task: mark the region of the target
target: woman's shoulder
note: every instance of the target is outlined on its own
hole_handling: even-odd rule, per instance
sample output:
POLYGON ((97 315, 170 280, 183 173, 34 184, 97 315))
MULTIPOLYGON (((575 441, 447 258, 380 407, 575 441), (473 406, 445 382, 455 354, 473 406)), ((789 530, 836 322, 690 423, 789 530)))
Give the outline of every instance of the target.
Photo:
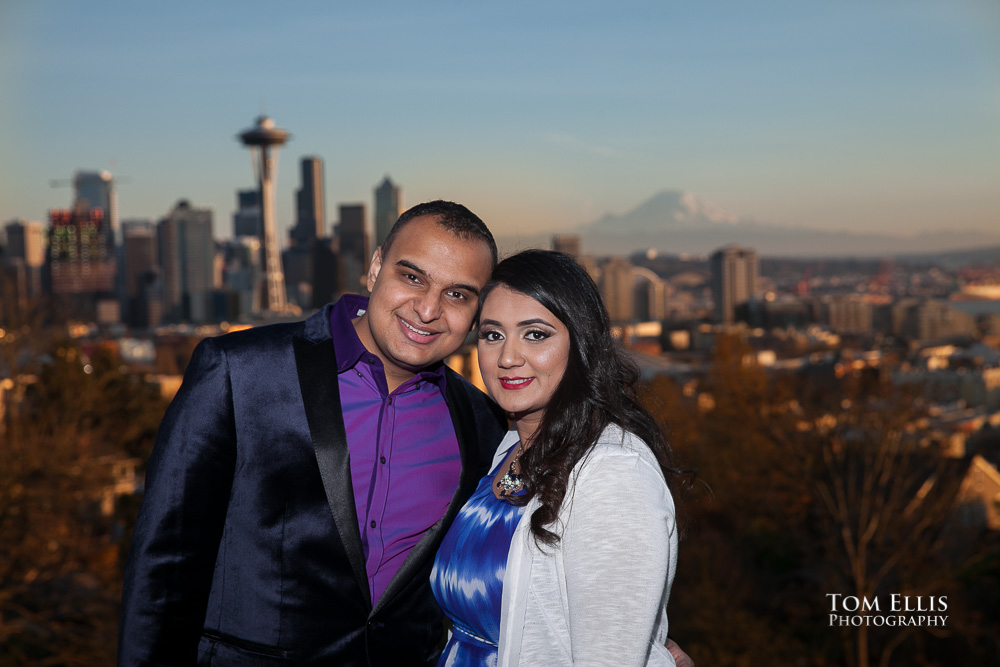
POLYGON ((646 442, 637 435, 616 424, 608 424, 592 448, 577 466, 577 473, 583 475, 594 474, 600 472, 602 476, 609 471, 617 471, 618 476, 657 478, 663 480, 663 474, 656 457, 646 442))
POLYGON ((637 435, 624 429, 620 425, 612 423, 607 425, 597 440, 593 448, 593 453, 601 456, 637 458, 656 463, 656 458, 648 444, 637 435))

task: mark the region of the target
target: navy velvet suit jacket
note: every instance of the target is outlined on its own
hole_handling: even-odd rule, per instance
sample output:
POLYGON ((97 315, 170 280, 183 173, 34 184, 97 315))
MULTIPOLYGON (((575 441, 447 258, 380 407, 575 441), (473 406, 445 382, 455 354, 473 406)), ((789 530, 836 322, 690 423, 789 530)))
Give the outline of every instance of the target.
POLYGON ((442 632, 442 617, 428 586, 434 553, 452 519, 488 468, 494 448, 507 428, 501 412, 479 390, 448 370, 446 396, 461 451, 462 471, 459 485, 445 515, 421 539, 374 607, 370 604, 365 566, 355 508, 327 307, 304 322, 264 326, 203 341, 196 350, 179 391, 163 419, 147 472, 146 495, 135 529, 125 574, 119 643, 119 665, 432 665, 442 632))

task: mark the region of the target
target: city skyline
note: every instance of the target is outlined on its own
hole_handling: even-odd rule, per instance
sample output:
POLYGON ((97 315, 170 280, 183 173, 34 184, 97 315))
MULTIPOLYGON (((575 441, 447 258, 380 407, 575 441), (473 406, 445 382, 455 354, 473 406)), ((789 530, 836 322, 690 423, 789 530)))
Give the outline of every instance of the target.
POLYGON ((341 203, 372 202, 372 190, 387 175, 403 189, 403 207, 438 196, 461 201, 481 215, 501 238, 572 231, 607 214, 622 215, 663 189, 687 190, 740 218, 789 227, 898 235, 954 229, 994 233, 1000 218, 1000 79, 1000 7, 983 0, 893 3, 872 7, 854 1, 824 8, 777 2, 753 9, 729 2, 698 8, 635 2, 607 10, 598 3, 477 7, 446 5, 373 9, 310 4, 277 14, 261 13, 253 3, 149 7, 109 1, 93 6, 9 2, 0 9, 0 86, 9 102, 0 112, 5 160, 0 161, 0 220, 45 220, 49 209, 69 206, 71 191, 50 188, 50 181, 70 179, 76 171, 110 170, 116 175, 121 219, 160 219, 179 198, 214 210, 215 236, 228 238, 236 191, 254 187, 236 134, 263 109, 291 133, 277 181, 277 220, 283 246, 295 221, 299 158, 314 155, 325 161, 327 216, 341 203))

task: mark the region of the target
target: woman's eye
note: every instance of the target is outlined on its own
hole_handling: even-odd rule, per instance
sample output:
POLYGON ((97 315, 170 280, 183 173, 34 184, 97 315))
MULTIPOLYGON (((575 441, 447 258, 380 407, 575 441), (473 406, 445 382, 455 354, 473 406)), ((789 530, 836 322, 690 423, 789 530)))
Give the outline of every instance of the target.
POLYGON ((480 338, 489 342, 494 342, 502 339, 502 335, 498 331, 492 330, 487 330, 489 331, 480 332, 480 338))
POLYGON ((530 341, 540 341, 545 339, 549 337, 548 333, 538 330, 532 330, 525 333, 525 338, 530 341))

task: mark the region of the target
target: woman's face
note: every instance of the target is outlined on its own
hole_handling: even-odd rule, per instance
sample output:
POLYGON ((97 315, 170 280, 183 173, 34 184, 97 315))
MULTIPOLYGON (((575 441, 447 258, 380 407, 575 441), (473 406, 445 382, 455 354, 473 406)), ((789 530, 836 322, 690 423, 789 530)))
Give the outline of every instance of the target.
POLYGON ((522 440, 533 433, 567 368, 570 350, 570 335, 566 326, 547 309, 531 297, 501 286, 489 293, 482 307, 479 328, 478 353, 481 374, 488 393, 505 411, 514 414, 522 440))

